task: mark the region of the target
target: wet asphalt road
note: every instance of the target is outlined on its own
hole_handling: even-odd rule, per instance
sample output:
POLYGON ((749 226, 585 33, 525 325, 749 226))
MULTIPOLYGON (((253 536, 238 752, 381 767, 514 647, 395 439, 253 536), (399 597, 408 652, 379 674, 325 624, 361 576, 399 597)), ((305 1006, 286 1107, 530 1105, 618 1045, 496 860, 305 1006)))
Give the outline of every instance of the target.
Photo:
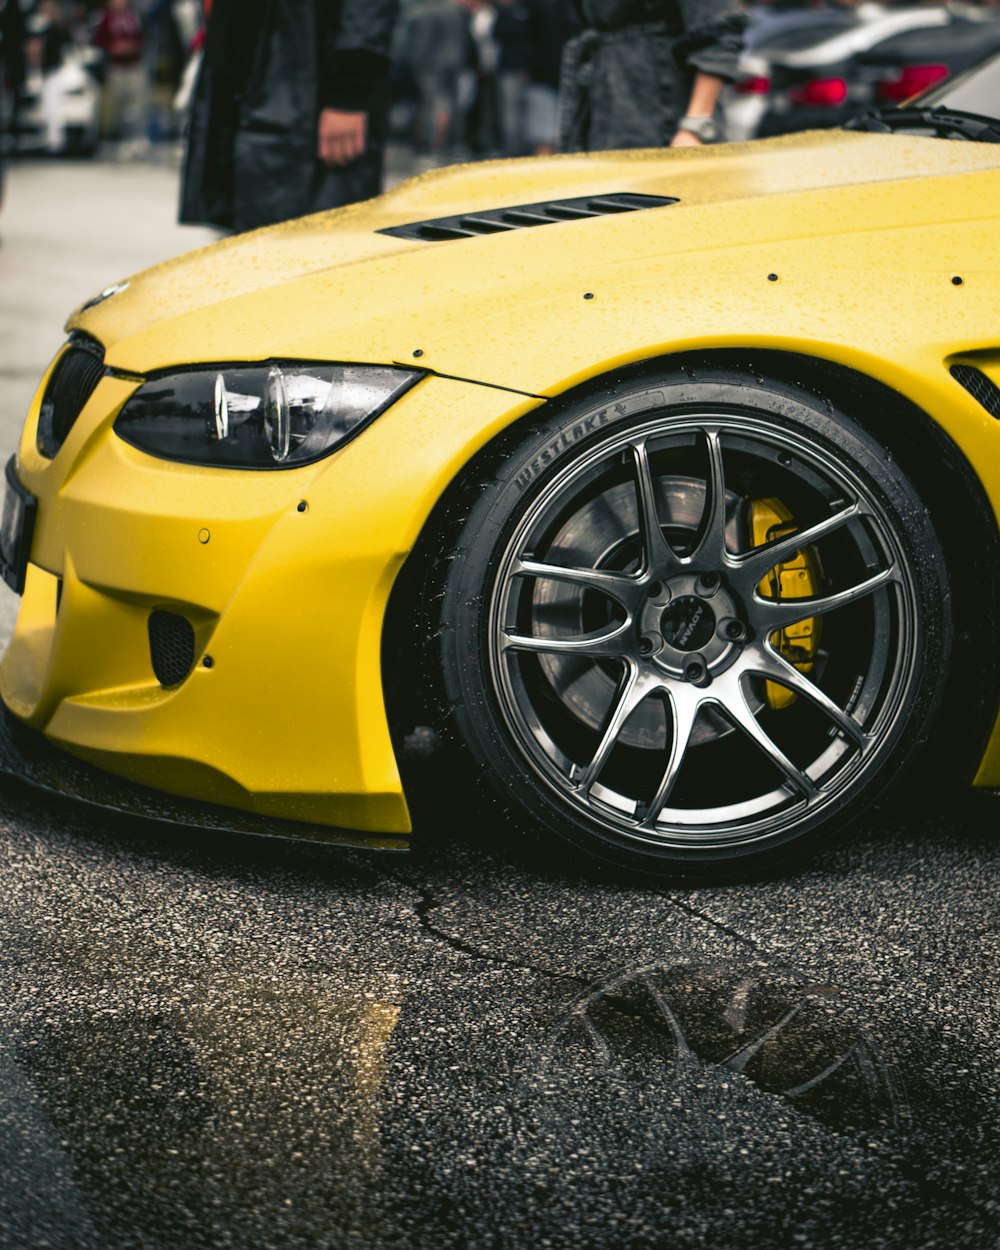
POLYGON ((878 827, 789 880, 697 890, 641 888, 564 865, 519 843, 500 849, 477 845, 460 813, 420 859, 383 858, 142 826, 7 788, 0 799, 0 1246, 21 1248, 380 1247, 827 1247, 976 1250, 1000 1244, 1000 970, 996 899, 1000 868, 995 802, 983 799, 929 815, 918 829, 878 827))
MULTIPOLYGON (((0 1247, 4 1250, 406 1247, 659 1247, 991 1250, 1000 1245, 1000 953, 996 899, 1000 873, 997 799, 943 800, 910 824, 879 825, 789 880, 698 890, 643 888, 544 855, 458 812, 438 814, 419 859, 380 858, 115 820, 0 782, 0 1247)), ((8 455, 37 376, 61 338, 60 319, 71 306, 129 271, 205 237, 171 225, 176 187, 170 169, 38 165, 15 170, 0 223, 0 451, 8 455)), ((1 598, 0 634, 6 636, 16 603, 1 598)))

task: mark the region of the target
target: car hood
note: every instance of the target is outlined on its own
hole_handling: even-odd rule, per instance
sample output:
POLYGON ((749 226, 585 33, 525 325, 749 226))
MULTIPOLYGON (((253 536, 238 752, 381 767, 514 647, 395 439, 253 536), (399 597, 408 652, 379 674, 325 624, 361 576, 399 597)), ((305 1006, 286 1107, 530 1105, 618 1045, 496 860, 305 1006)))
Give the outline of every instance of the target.
MULTIPOLYGON (((1000 147, 913 137, 836 131, 806 133, 760 142, 695 149, 642 151, 483 163, 442 169, 412 180, 377 199, 229 238, 134 276, 124 291, 72 316, 68 328, 85 331, 104 343, 108 365, 139 374, 180 364, 284 357, 408 363, 422 357, 429 367, 467 377, 456 341, 495 326, 514 300, 539 305, 560 291, 583 291, 609 272, 670 265, 671 258, 728 251, 727 264, 738 264, 739 253, 766 243, 855 233, 983 215, 953 181, 974 171, 1000 168, 1000 147), (677 197, 666 207, 442 242, 406 239, 378 232, 423 220, 560 199, 618 193, 677 197)), ((493 383, 512 385, 499 369, 493 383)))

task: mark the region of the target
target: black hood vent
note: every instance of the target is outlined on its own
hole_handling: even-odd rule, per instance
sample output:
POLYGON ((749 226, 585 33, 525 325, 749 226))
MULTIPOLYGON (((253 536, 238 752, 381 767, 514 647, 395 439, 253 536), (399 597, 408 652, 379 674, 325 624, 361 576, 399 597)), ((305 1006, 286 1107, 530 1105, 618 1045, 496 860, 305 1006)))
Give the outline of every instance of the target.
POLYGON ((524 228, 619 214, 667 206, 678 202, 677 198, 627 193, 615 193, 606 195, 583 197, 493 209, 472 213, 433 219, 380 230, 382 234, 420 241, 442 241, 476 237, 524 228))

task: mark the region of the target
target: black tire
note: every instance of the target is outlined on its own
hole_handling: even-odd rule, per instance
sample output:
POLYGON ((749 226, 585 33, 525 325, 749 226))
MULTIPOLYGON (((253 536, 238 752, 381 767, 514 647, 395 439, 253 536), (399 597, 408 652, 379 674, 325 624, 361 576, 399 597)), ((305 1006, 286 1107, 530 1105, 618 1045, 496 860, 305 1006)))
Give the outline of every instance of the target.
POLYGON ((470 488, 471 503, 443 589, 439 635, 444 686, 458 737, 527 828, 542 828, 607 863, 671 879, 746 874, 816 848, 872 807, 924 739, 946 678, 951 634, 947 577, 941 548, 919 497, 879 445, 845 413, 795 385, 731 369, 700 374, 660 372, 622 381, 552 412, 470 488))

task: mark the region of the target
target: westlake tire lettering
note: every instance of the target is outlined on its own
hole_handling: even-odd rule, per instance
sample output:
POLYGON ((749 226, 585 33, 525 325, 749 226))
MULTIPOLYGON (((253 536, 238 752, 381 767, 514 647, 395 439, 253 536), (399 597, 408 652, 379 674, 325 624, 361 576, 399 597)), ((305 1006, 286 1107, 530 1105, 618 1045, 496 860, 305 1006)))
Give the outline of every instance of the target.
POLYGON ((654 392, 650 395, 616 403, 612 409, 602 409, 588 415, 545 447, 525 470, 519 473, 515 480, 519 491, 523 491, 558 455, 585 437, 606 426, 609 422, 659 406, 664 401, 661 392, 654 392))

